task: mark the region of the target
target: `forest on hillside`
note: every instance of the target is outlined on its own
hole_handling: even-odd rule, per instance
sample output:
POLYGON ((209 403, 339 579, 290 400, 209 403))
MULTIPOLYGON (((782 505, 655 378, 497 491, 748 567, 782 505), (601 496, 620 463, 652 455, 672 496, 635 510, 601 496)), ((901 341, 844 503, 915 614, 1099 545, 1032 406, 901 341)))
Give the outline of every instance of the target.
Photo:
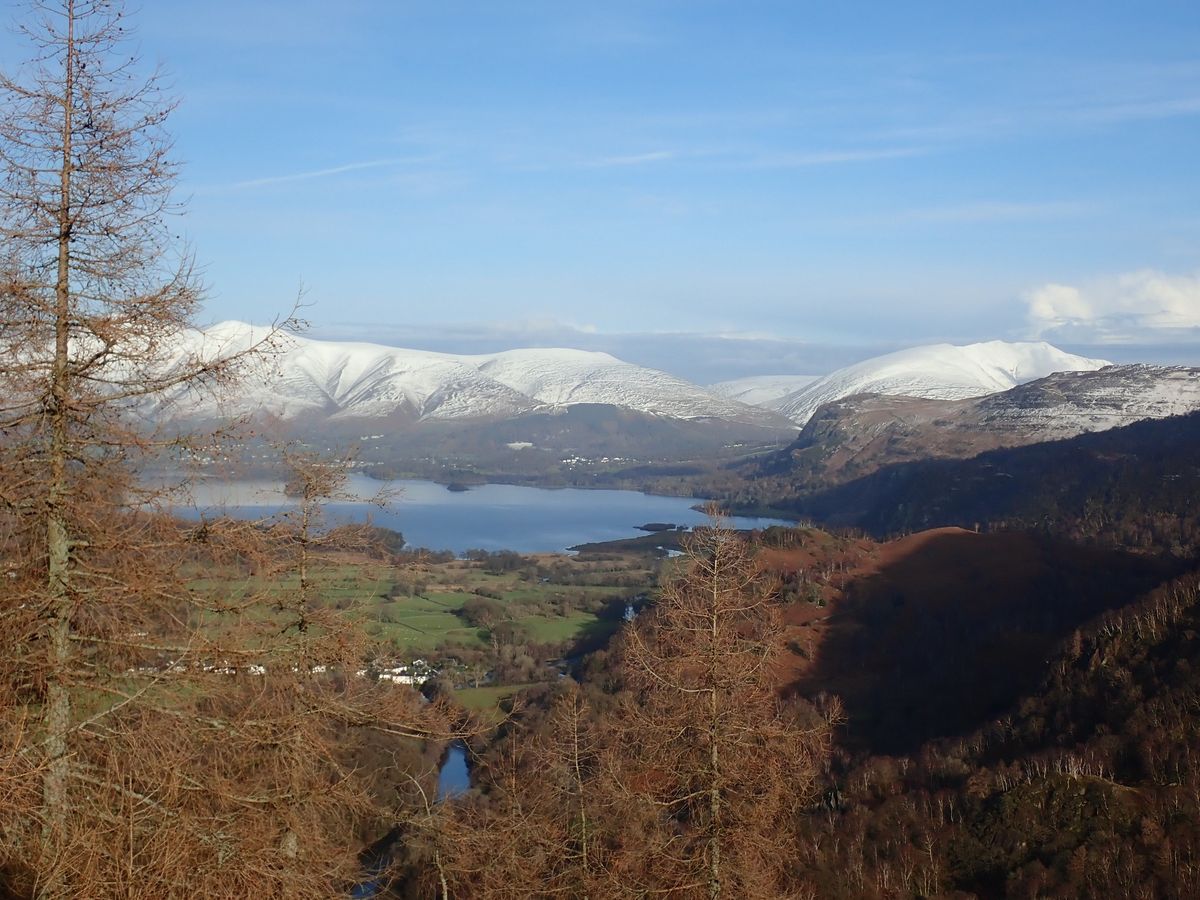
POLYGON ((288 314, 246 346, 180 348, 178 337, 205 300, 192 255, 170 224, 177 167, 167 126, 174 104, 160 75, 139 76, 123 5, 108 0, 45 0, 23 26, 31 45, 26 65, 0 78, 0 826, 0 893, 13 898, 463 898, 1188 897, 1200 877, 1200 582, 1197 575, 1196 416, 949 463, 915 463, 822 494, 789 494, 787 471, 753 482, 732 469, 681 465, 660 475, 678 489, 699 471, 732 502, 773 506, 903 536, 895 541, 806 526, 734 533, 714 505, 711 525, 635 539, 552 559, 484 550, 438 555, 408 548, 394 531, 328 520, 328 506, 345 498, 352 456, 288 444, 270 446, 291 503, 284 514, 236 519, 212 510, 178 517, 193 485, 189 464, 233 455, 240 422, 186 435, 145 412, 184 396, 229 397, 249 372, 263 373, 300 322, 288 314), (439 768, 457 751, 469 760, 469 786, 453 796, 439 791, 439 768))
POLYGON ((1029 446, 987 451, 967 459, 923 459, 886 466, 871 474, 833 486, 813 483, 791 465, 786 451, 758 459, 712 483, 717 495, 739 510, 768 508, 835 527, 853 527, 881 536, 946 526, 1034 530, 1079 541, 1191 556, 1200 548, 1200 474, 1195 449, 1200 441, 1200 414, 1192 413, 1029 446))

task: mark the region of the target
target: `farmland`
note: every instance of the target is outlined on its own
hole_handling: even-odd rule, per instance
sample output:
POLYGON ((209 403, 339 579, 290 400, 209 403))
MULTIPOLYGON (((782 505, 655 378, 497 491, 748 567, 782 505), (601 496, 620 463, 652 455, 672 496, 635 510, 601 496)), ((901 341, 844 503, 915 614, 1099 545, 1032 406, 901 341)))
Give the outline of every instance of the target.
MULTIPOLYGON (((322 605, 339 609, 359 619, 384 652, 399 657, 430 655, 439 651, 495 649, 498 643, 564 644, 607 637, 619 624, 626 600, 649 590, 656 580, 658 562, 644 555, 630 554, 584 558, 550 554, 531 556, 501 553, 470 559, 403 555, 384 562, 343 554, 328 554, 312 569, 313 592, 322 605), (481 598, 495 605, 498 612, 491 621, 480 622, 463 609, 481 598)), ((300 588, 296 574, 276 577, 206 569, 188 582, 197 593, 216 593, 232 600, 253 594, 285 595, 300 588)))

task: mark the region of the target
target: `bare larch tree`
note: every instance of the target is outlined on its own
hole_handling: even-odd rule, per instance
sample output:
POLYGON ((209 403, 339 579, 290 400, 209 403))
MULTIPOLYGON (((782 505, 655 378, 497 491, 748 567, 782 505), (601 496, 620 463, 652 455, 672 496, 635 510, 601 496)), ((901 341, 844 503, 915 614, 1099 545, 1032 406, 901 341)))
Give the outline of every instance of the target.
POLYGON ((569 683, 562 686, 535 733, 520 728, 503 740, 501 750, 479 765, 472 776, 481 795, 451 805, 443 820, 447 878, 456 895, 486 898, 549 897, 568 898, 598 898, 620 896, 623 890, 609 872, 609 851, 620 843, 623 816, 609 805, 614 796, 605 778, 604 755, 610 750, 579 686, 569 683))
POLYGON ((746 537, 718 526, 694 534, 676 571, 664 581, 657 600, 617 637, 614 649, 623 690, 593 711, 578 688, 565 685, 542 718, 517 719, 514 731, 473 772, 477 794, 455 804, 442 820, 446 879, 457 896, 499 898, 730 897, 762 899, 793 896, 796 824, 811 803, 829 749, 830 717, 780 697, 776 668, 783 647, 773 580, 760 571, 746 537))
POLYGON ((772 669, 783 646, 778 606, 745 538, 719 525, 693 535, 681 572, 667 580, 656 603, 626 632, 622 651, 628 692, 622 722, 624 742, 616 762, 624 789, 641 799, 643 811, 655 814, 638 825, 646 835, 626 853, 642 856, 642 863, 631 862, 643 889, 679 896, 785 897, 795 814, 811 801, 823 755, 827 752, 828 726, 818 715, 802 716, 782 705, 772 669))
POLYGON ((357 728, 403 740, 424 733, 417 724, 434 718, 412 693, 353 677, 361 646, 325 622, 287 622, 285 613, 310 608, 311 584, 297 604, 261 613, 250 608, 256 592, 237 597, 199 593, 192 582, 200 571, 244 578, 267 567, 281 546, 270 531, 221 521, 187 526, 161 513, 162 494, 137 476, 139 460, 185 454, 184 440, 149 427, 144 411, 183 391, 219 388, 251 366, 279 332, 268 329, 265 343, 230 351, 181 338, 202 300, 190 257, 169 230, 175 166, 164 125, 173 105, 156 74, 145 76, 127 48, 128 26, 122 3, 105 0, 34 0, 21 28, 33 51, 23 68, 0 75, 0 601, 0 883, 11 895, 44 897, 319 896, 335 893, 354 877, 353 834, 380 811, 342 751, 357 728))

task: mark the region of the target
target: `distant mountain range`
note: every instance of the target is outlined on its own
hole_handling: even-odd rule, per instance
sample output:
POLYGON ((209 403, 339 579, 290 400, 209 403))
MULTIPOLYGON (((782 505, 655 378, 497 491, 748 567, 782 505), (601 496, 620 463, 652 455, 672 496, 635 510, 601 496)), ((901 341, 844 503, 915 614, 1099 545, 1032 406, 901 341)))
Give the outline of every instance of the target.
POLYGON ((709 385, 709 390, 720 395, 737 401, 774 410, 784 398, 821 379, 820 375, 777 375, 775 376, 753 376, 709 385))
POLYGON ((872 394, 950 400, 995 394, 1057 372, 1092 371, 1110 364, 1106 361, 1069 354, 1044 342, 1009 342, 993 341, 962 346, 939 344, 916 347, 865 360, 818 378, 791 379, 791 389, 787 378, 760 377, 713 385, 713 389, 745 402, 756 403, 781 414, 803 426, 822 405, 855 395, 872 394))
MULTIPOLYGON (((1066 353, 1048 344, 991 342, 964 346, 928 345, 873 358, 823 376, 787 375, 740 379, 704 388, 668 374, 619 360, 607 353, 569 349, 516 349, 493 354, 463 355, 289 336, 283 349, 271 361, 269 377, 248 380, 227 408, 242 414, 264 413, 280 419, 381 419, 418 421, 510 418, 583 404, 602 405, 684 421, 710 419, 770 428, 785 426, 784 418, 803 426, 822 405, 861 393, 954 400, 993 394, 1056 372, 1099 370, 1107 362, 1066 353)), ((265 330, 239 322, 225 322, 204 331, 187 332, 180 351, 213 355, 248 347, 265 330)), ((210 411, 185 401, 179 409, 189 415, 210 411)))
MULTIPOLYGON (((989 342, 963 346, 929 345, 869 359, 821 377, 792 375, 743 379, 705 387, 598 352, 567 349, 517 349, 492 354, 460 355, 290 336, 258 374, 241 382, 235 395, 218 402, 182 393, 143 413, 193 422, 239 416, 270 425, 286 434, 336 445, 361 441, 374 465, 425 459, 420 471, 459 469, 535 476, 602 464, 607 468, 688 460, 713 463, 792 442, 785 451, 753 464, 756 474, 791 478, 791 490, 845 481, 894 463, 923 458, 963 458, 997 447, 1023 445, 1200 409, 1200 370, 1116 365, 1064 352, 1048 344, 989 342)), ((259 327, 230 321, 183 337, 178 355, 216 356, 246 348, 266 332, 259 327)))
MULTIPOLYGON (((334 342, 289 336, 285 346, 271 361, 269 377, 248 379, 222 407, 198 405, 176 397, 180 414, 191 416, 222 413, 265 414, 283 420, 388 420, 407 423, 480 419, 503 419, 580 405, 605 405, 654 416, 683 420, 715 420, 765 428, 787 428, 787 420, 768 410, 732 400, 668 374, 622 361, 606 353, 568 349, 518 349, 494 354, 457 355, 363 343, 334 342)), ((183 342, 187 351, 210 356, 249 347, 264 329, 228 321, 201 332, 189 332, 183 342)))

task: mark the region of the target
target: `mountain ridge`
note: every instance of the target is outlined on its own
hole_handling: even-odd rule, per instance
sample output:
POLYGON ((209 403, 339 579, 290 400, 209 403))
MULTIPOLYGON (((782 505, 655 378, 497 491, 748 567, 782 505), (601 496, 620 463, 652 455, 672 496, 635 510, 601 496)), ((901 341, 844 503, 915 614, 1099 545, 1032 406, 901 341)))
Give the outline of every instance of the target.
POLYGON ((758 467, 760 472, 793 472, 804 485, 832 484, 868 474, 887 465, 923 458, 967 458, 988 450, 1028 445, 1126 426, 1139 421, 1185 415, 1200 410, 1200 368, 1139 365, 1109 366, 1093 371, 1055 373, 1002 392, 974 398, 944 400, 871 394, 850 396, 824 405, 810 419, 790 446, 758 467))
POLYGON ((802 426, 825 404, 860 394, 877 394, 947 400, 963 399, 997 393, 1060 371, 1093 371, 1110 364, 1107 360, 1088 358, 1065 352, 1045 342, 1015 342, 990 341, 966 345, 936 344, 919 346, 871 358, 837 370, 766 405, 802 426))
MULTIPOLYGON (((252 415, 267 414, 283 420, 306 418, 347 419, 400 418, 411 422, 503 418, 586 404, 605 404, 654 416, 686 420, 713 419, 765 428, 786 429, 792 426, 776 413, 722 396, 667 373, 629 363, 603 352, 560 348, 525 348, 485 354, 451 354, 357 342, 319 341, 290 333, 270 359, 269 376, 249 378, 221 411, 252 415)), ((224 322, 203 331, 188 331, 181 342, 180 354, 217 355, 248 348, 268 330, 237 322, 224 322)), ((171 398, 185 415, 217 415, 214 405, 171 398)))

